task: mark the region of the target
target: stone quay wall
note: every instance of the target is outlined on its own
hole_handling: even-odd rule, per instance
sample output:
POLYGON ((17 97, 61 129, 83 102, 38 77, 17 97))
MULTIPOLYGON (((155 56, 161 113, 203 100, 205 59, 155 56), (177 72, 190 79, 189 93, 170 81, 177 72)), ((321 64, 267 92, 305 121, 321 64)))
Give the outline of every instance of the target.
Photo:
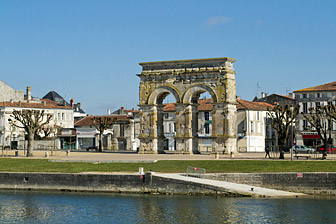
MULTIPOLYGON (((45 173, 22 173, 0 172, 0 189, 35 190, 39 190, 91 192, 107 192, 130 193, 167 194, 211 195, 238 196, 243 196, 234 193, 228 192, 224 188, 219 188, 209 185, 164 178, 146 173, 145 175, 131 174, 97 174, 87 173, 83 174, 45 173)), ((289 191, 318 195, 336 195, 336 173, 236 173, 232 174, 220 173, 215 174, 207 174, 205 178, 263 187, 289 191)))
POLYGON ((245 184, 249 185, 275 189, 309 194, 318 195, 336 195, 336 173, 303 172, 305 173, 296 173, 223 173, 207 174, 205 175, 207 179, 219 180, 241 184, 245 184))
POLYGON ((179 194, 202 195, 218 195, 241 196, 226 191, 222 189, 218 189, 207 185, 175 180, 154 176, 149 173, 144 175, 128 174, 81 174, 47 173, 18 173, 0 172, 0 189, 29 190, 42 190, 74 192, 106 192, 129 193, 167 194, 179 194))

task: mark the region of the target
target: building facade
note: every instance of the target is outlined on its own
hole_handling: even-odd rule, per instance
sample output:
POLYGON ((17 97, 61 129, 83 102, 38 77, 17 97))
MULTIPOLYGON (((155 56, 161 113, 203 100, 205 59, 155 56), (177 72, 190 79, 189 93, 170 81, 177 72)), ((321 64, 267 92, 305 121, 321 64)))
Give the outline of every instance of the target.
POLYGON ((270 141, 269 137, 273 135, 274 131, 268 122, 268 117, 267 112, 273 108, 273 106, 267 103, 261 102, 252 102, 244 100, 238 99, 237 102, 237 112, 238 110, 237 119, 237 123, 238 139, 237 137, 238 151, 241 152, 261 152, 265 151, 265 147, 270 147, 275 143, 275 139, 270 141))
MULTIPOLYGON (((50 136, 54 136, 59 134, 59 129, 70 129, 74 127, 73 112, 71 108, 66 106, 60 105, 53 101, 45 99, 33 98, 31 92, 31 88, 27 86, 27 91, 25 95, 23 91, 18 91, 14 90, 10 87, 2 82, 0 82, 1 90, 0 95, 5 96, 0 104, 0 144, 5 147, 5 146, 14 148, 23 149, 25 148, 25 142, 26 134, 24 130, 20 128, 14 127, 11 123, 13 119, 11 115, 14 110, 44 110, 46 114, 52 115, 52 119, 48 125, 45 125, 49 128, 55 132, 50 134, 50 136)), ((38 140, 34 148, 41 148, 45 147, 46 141, 38 142, 38 140)), ((57 138, 57 148, 61 148, 61 142, 59 138, 57 138)))
POLYGON ((99 133, 93 124, 93 117, 109 117, 113 119, 116 118, 116 121, 111 128, 104 131, 103 136, 103 149, 115 151, 135 151, 137 150, 134 119, 132 115, 104 115, 102 116, 88 116, 79 121, 75 123, 76 133, 76 145, 77 149, 86 149, 99 146, 99 133))
MULTIPOLYGON (((308 109, 311 107, 322 106, 330 104, 336 105, 336 82, 332 82, 325 84, 316 86, 302 89, 294 91, 295 95, 295 99, 300 107, 300 112, 296 119, 296 127, 295 136, 296 144, 301 145, 305 145, 315 147, 322 144, 320 137, 316 132, 307 130, 308 125, 309 125, 307 121, 301 113, 308 113, 308 109)), ((336 146, 336 122, 325 121, 332 123, 331 127, 332 131, 332 144, 336 146)))

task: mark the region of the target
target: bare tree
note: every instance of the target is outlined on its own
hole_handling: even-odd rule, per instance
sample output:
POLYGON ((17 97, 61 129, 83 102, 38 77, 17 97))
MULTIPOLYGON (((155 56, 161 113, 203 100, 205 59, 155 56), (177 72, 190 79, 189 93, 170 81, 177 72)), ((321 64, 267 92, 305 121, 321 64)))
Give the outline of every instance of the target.
POLYGON ((325 111, 328 117, 332 120, 336 122, 336 105, 326 105, 325 107, 325 111))
POLYGON ((47 114, 44 110, 13 110, 11 116, 14 120, 15 121, 11 121, 12 125, 25 130, 28 136, 27 157, 32 156, 33 156, 33 149, 32 144, 34 140, 36 132, 51 121, 52 117, 52 115, 51 114, 47 114))
POLYGON ((316 131, 320 137, 323 143, 324 147, 324 149, 322 159, 326 159, 327 155, 327 149, 331 140, 331 129, 332 131, 331 124, 331 120, 328 116, 326 112, 327 110, 328 112, 328 105, 324 106, 322 106, 312 107, 308 109, 308 113, 302 113, 304 117, 307 121, 309 124, 309 126, 305 128, 311 131, 316 131))
POLYGON ((111 129, 115 122, 116 122, 117 118, 113 118, 109 116, 96 116, 92 118, 93 124, 99 133, 99 152, 102 152, 102 137, 105 130, 110 129, 111 129))
POLYGON ((288 105, 283 106, 277 105, 271 110, 269 109, 267 113, 271 120, 271 124, 272 128, 276 130, 278 137, 278 142, 279 150, 280 154, 279 159, 284 159, 284 151, 286 140, 287 139, 290 126, 297 115, 299 111, 299 106, 292 108, 288 105))
POLYGON ((45 139, 49 138, 52 132, 53 127, 49 126, 45 126, 41 127, 42 128, 36 130, 35 136, 35 140, 38 140, 45 139))

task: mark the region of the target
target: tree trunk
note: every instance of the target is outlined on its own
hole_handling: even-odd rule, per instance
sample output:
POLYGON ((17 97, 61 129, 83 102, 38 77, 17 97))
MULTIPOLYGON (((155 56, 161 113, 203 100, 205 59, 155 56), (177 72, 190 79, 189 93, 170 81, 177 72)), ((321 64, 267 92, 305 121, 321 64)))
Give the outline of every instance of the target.
POLYGON ((28 138, 27 151, 27 155, 25 156, 29 157, 32 157, 33 155, 33 147, 34 137, 34 133, 31 131, 29 131, 28 134, 28 138))
POLYGON ((282 137, 281 138, 280 137, 278 142, 279 148, 279 152, 280 154, 279 159, 284 159, 284 148, 286 140, 287 139, 282 137))
POLYGON ((102 152, 102 138, 103 134, 101 133, 100 132, 99 139, 99 152, 102 152))
POLYGON ((326 141, 324 141, 324 147, 322 159, 326 159, 327 157, 327 156, 328 142, 326 141))

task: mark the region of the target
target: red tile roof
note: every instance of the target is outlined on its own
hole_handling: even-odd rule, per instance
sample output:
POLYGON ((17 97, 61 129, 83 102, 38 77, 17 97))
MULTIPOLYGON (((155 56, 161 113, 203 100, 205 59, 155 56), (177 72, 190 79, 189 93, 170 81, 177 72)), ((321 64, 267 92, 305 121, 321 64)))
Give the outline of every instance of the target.
POLYGON ((273 105, 263 102, 252 102, 244 100, 239 99, 239 101, 237 98, 237 110, 246 110, 244 109, 260 111, 265 111, 274 107, 273 105))
POLYGON ((88 116, 80 120, 75 123, 75 126, 92 126, 93 124, 92 118, 95 117, 106 117, 117 118, 117 122, 120 121, 128 121, 129 116, 125 115, 111 115, 95 116, 92 115, 88 116))
POLYGON ((25 108, 29 108, 48 109, 73 109, 71 108, 66 106, 62 106, 53 101, 49 100, 42 99, 40 103, 38 102, 29 102, 31 103, 25 102, 9 102, 11 101, 0 102, 0 107, 12 107, 25 108))
MULTIPOLYGON (((199 99, 198 102, 198 111, 211 111, 213 107, 211 99, 199 99)), ((167 103, 169 104, 165 104, 163 110, 165 112, 175 112, 176 110, 176 105, 173 103, 167 103)))
POLYGON ((336 81, 334 82, 329 83, 316 86, 302 89, 298 90, 295 90, 294 93, 297 92, 315 91, 336 91, 336 81))

